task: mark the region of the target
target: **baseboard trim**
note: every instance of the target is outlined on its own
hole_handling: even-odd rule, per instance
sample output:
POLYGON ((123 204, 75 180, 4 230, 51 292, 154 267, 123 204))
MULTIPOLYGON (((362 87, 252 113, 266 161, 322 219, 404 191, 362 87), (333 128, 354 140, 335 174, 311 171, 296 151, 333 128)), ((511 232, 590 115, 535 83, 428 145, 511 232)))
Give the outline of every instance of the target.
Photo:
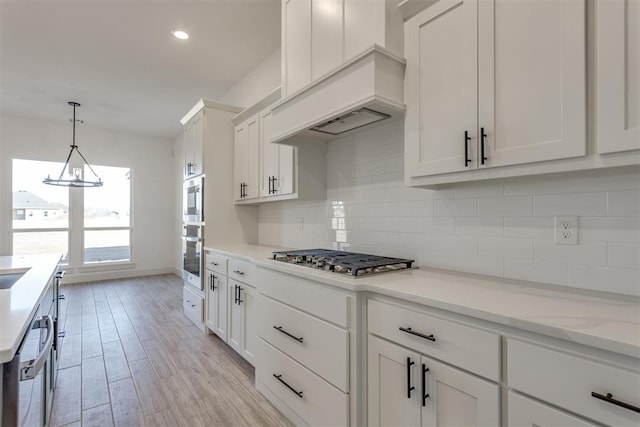
POLYGON ((166 274, 175 274, 179 277, 182 277, 177 274, 175 269, 170 267, 165 268, 147 269, 129 269, 82 273, 68 274, 64 276, 63 284, 68 284, 90 282, 105 280, 120 279, 135 277, 166 274))

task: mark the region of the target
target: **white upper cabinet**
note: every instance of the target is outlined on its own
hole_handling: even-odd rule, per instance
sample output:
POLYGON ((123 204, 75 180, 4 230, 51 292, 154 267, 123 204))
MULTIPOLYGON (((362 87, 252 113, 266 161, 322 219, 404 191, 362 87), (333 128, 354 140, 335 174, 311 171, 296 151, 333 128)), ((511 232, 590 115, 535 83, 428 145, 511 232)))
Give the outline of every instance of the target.
POLYGON ((260 197, 270 197, 294 193, 295 190, 294 185, 295 147, 281 144, 275 144, 270 142, 271 132, 271 120, 272 114, 269 109, 260 113, 261 128, 260 147, 260 152, 262 169, 260 176, 260 197))
POLYGON ((311 0, 282 0, 282 79, 283 95, 287 96, 308 84, 311 80, 311 0))
POLYGON ((282 93, 285 98, 330 72, 368 48, 375 44, 387 49, 398 56, 402 56, 403 48, 403 22, 395 0, 282 0, 282 93))
POLYGON ((610 153, 640 149, 640 0, 608 0, 596 2, 597 76, 597 145, 599 153, 610 153))
POLYGON ((204 121, 203 119, 205 112, 204 108, 184 124, 184 166, 183 173, 185 178, 201 174, 203 173, 204 143, 205 134, 204 133, 204 121))
POLYGON ((478 40, 479 124, 480 152, 484 144, 485 159, 478 155, 479 167, 494 167, 586 155, 586 115, 585 0, 521 1, 492 0, 478 2, 478 40))
MULTIPOLYGON (((575 157, 586 155, 586 13, 584 0, 517 1, 495 0, 440 0, 405 23, 405 50, 407 58, 405 93, 407 108, 405 123, 405 168, 408 182, 415 178, 575 157)), ((459 173, 454 181, 464 180, 459 173)), ((438 184, 447 180, 439 178, 438 184)))
POLYGON ((442 0, 411 21, 406 28, 407 58, 405 99, 407 103, 405 147, 407 162, 407 173, 411 176, 422 176, 476 168, 475 161, 465 161, 465 154, 467 159, 476 159, 477 111, 477 0, 442 0))
POLYGON ((256 114, 239 125, 235 129, 234 152, 234 200, 243 200, 257 198, 259 194, 259 152, 260 136, 259 115, 256 114))
POLYGON ((312 68, 311 79, 315 80, 338 66, 342 63, 344 56, 344 52, 343 33, 344 29, 343 22, 343 0, 312 0, 311 45, 311 64, 312 68))

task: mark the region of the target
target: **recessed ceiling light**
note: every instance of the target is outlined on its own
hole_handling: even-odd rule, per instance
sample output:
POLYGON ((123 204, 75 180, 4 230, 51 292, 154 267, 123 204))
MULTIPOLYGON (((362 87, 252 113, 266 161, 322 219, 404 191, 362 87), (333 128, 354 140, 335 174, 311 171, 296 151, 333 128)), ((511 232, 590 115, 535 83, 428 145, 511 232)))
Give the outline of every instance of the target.
POLYGON ((170 32, 177 38, 183 40, 185 40, 189 38, 189 34, 187 32, 180 30, 175 30, 170 32))

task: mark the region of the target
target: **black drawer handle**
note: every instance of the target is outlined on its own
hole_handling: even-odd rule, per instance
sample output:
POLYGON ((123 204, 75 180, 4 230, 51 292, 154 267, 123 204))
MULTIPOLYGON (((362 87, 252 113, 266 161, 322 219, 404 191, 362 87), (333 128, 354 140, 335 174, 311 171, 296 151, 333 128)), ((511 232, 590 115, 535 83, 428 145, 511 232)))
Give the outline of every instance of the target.
POLYGON ((407 383, 407 398, 411 400, 411 391, 415 389, 415 387, 411 385, 411 366, 415 364, 415 362, 411 361, 411 357, 407 357, 406 360, 407 383))
POLYGON ((603 395, 592 391, 591 396, 601 400, 605 401, 614 405, 619 406, 634 412, 640 413, 640 407, 639 407, 614 399, 612 394, 608 393, 605 395, 603 395))
POLYGON ((464 139, 464 167, 468 167, 469 163, 471 163, 471 159, 469 157, 469 142, 473 139, 469 136, 469 132, 465 130, 464 139))
POLYGON ((281 327, 283 326, 275 326, 274 324, 273 328, 286 335, 296 341, 302 343, 303 341, 303 337, 297 337, 286 331, 281 327))
POLYGON ((430 396, 426 391, 426 375, 428 371, 429 373, 429 368, 427 368, 425 364, 422 364, 422 406, 426 408, 426 399, 430 396))
POLYGON ((484 127, 481 127, 481 144, 480 146, 481 150, 481 154, 480 158, 481 160, 481 164, 484 165, 486 160, 488 160, 488 159, 485 155, 485 140, 487 136, 485 132, 484 127))
POLYGON ((245 273, 242 271, 238 270, 234 270, 233 273, 240 275, 244 275, 245 273))
POLYGON ((417 336, 424 339, 434 342, 436 341, 436 339, 433 334, 427 335, 414 331, 410 327, 408 328, 399 327, 399 330, 406 333, 417 336))
POLYGON ((297 391, 282 379, 282 375, 276 375, 274 372, 273 376, 290 390, 300 398, 303 398, 303 392, 301 391, 297 391))

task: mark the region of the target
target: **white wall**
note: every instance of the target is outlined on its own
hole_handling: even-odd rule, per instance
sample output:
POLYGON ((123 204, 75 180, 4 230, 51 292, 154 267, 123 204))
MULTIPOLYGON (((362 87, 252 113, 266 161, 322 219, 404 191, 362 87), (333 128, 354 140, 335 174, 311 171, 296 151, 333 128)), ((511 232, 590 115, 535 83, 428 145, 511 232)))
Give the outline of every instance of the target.
POLYGON ((218 100, 220 102, 245 108, 252 106, 273 90, 281 85, 281 52, 278 48, 249 73, 241 78, 237 83, 218 100))
MULTIPOLYGON (((133 183, 133 258, 135 269, 77 276, 70 280, 83 279, 95 279, 170 272, 174 271, 175 264, 177 219, 176 212, 176 175, 173 154, 173 140, 113 132, 91 128, 85 124, 77 127, 77 143, 85 157, 93 164, 128 167, 132 169, 133 183)), ((63 162, 68 153, 72 126, 68 123, 50 123, 2 116, 0 124, 0 195, 0 254, 10 254, 11 206, 11 159, 18 158, 63 162)))
POLYGON ((598 171, 461 184, 437 190, 409 188, 403 186, 403 120, 365 129, 359 134, 329 143, 327 157, 328 200, 316 202, 278 202, 261 205, 259 209, 260 244, 302 248, 339 246, 352 251, 413 258, 418 265, 640 296, 640 166, 598 171), (560 246, 553 243, 553 215, 579 215, 579 244, 575 246, 560 246))

